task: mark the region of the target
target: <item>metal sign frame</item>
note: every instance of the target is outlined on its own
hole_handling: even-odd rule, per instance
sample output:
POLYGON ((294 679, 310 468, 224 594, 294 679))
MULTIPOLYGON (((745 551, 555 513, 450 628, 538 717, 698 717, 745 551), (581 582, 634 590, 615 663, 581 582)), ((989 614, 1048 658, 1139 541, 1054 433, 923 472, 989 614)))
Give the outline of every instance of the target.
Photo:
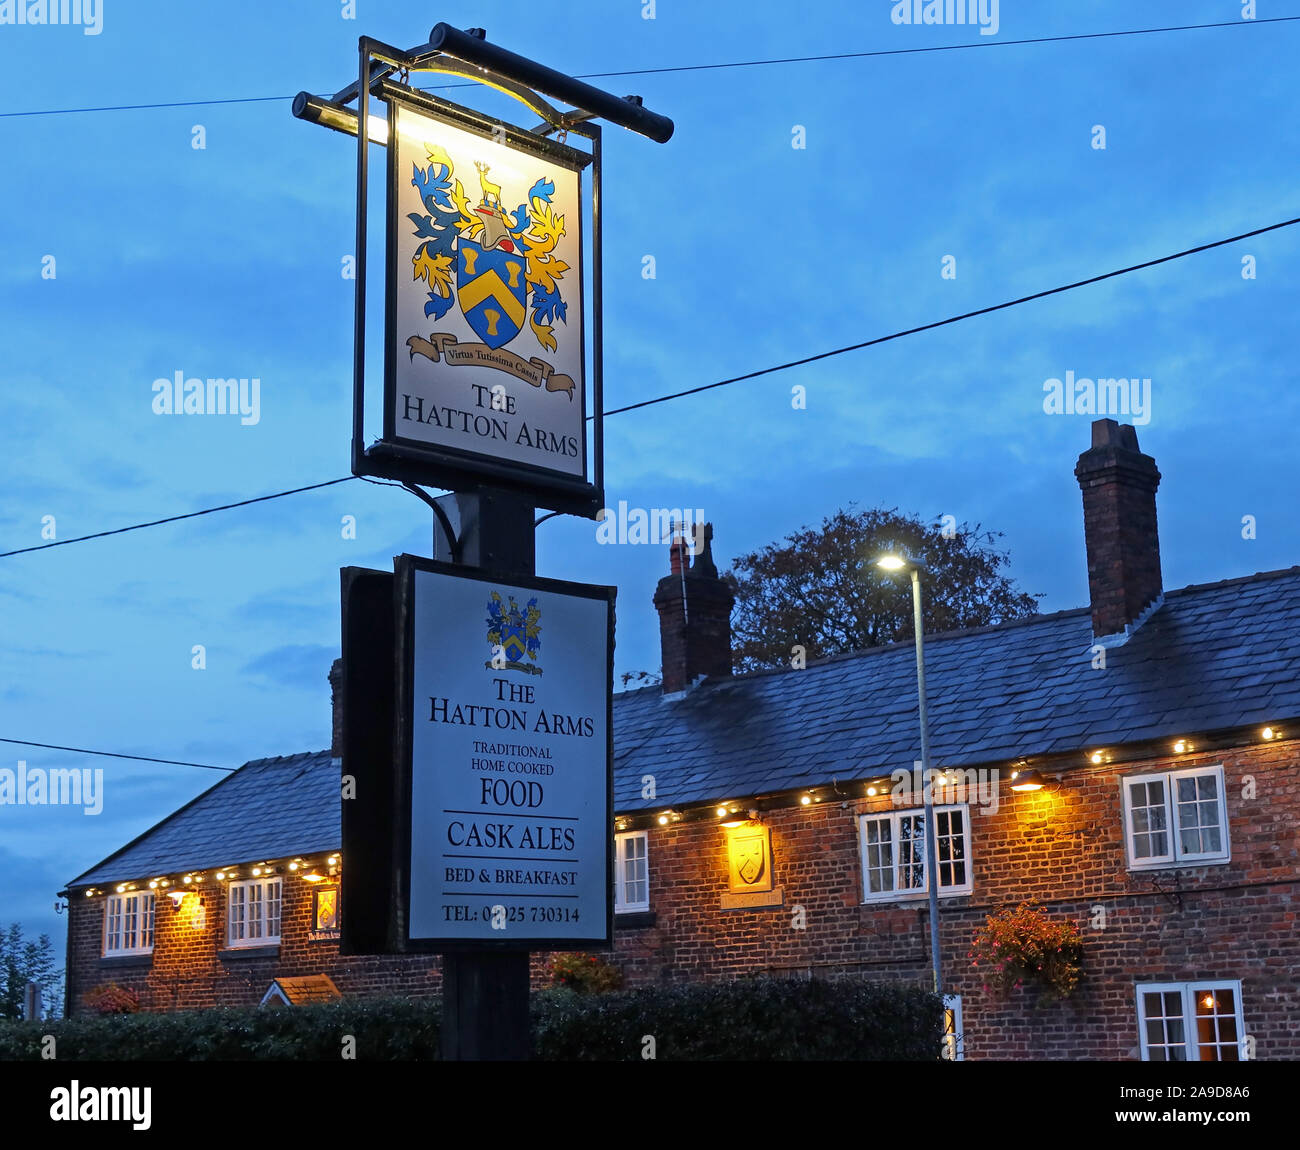
MULTIPOLYGON (((436 445, 399 435, 396 424, 397 292, 394 277, 403 265, 398 258, 400 210, 396 198, 403 174, 397 171, 396 118, 398 107, 406 107, 448 125, 534 155, 577 174, 579 195, 577 242, 581 254, 584 235, 582 172, 593 166, 593 187, 599 180, 599 143, 591 154, 536 135, 508 123, 455 105, 420 91, 383 81, 376 94, 388 105, 389 139, 385 314, 384 405, 383 440, 368 451, 370 460, 411 457, 417 464, 435 466, 439 475, 474 475, 506 488, 518 484, 530 494, 557 483, 563 493, 586 482, 566 473, 518 461, 500 461, 484 453, 436 445)), ((592 462, 587 443, 587 387, 584 373, 579 401, 579 437, 584 478, 590 471, 592 462)), ((586 278, 580 265, 576 270, 580 301, 585 305, 586 278)), ((593 364, 597 397, 603 392, 598 369, 593 364)), ((599 299, 594 299, 593 315, 599 315, 599 299)), ((585 346, 580 351, 585 368, 585 346)))
POLYGON ((395 901, 389 929, 389 953, 449 953, 461 951, 502 950, 551 951, 608 948, 613 944, 614 899, 613 736, 612 713, 613 645, 616 588, 517 574, 501 574, 404 554, 395 561, 394 591, 395 613, 396 710, 397 714, 393 779, 392 854, 396 885, 391 894, 395 901), (603 933, 586 933, 580 937, 562 938, 533 935, 497 939, 480 937, 457 939, 410 938, 409 931, 413 787, 415 615, 414 592, 416 571, 487 584, 507 585, 606 603, 605 748, 603 840, 604 844, 604 908, 603 933))
MULTIPOLYGON (((471 491, 490 486, 527 495, 537 506, 594 519, 604 505, 603 359, 601 183, 601 128, 582 114, 561 113, 529 89, 487 72, 443 60, 431 47, 406 53, 367 37, 360 38, 358 81, 336 96, 336 101, 357 98, 356 124, 366 126, 357 132, 356 266, 354 322, 352 473, 449 490, 471 491), (591 362, 585 366, 591 379, 591 409, 584 410, 583 435, 585 466, 583 480, 519 462, 491 460, 473 453, 400 439, 389 426, 388 366, 385 370, 384 438, 367 449, 364 440, 366 290, 368 275, 368 239, 370 98, 396 99, 455 117, 459 123, 488 135, 505 130, 507 142, 523 143, 540 154, 555 156, 563 146, 542 135, 433 97, 388 78, 394 70, 428 70, 470 76, 508 93, 546 117, 542 128, 578 135, 591 141, 591 153, 565 148, 566 153, 589 157, 591 169, 591 273, 583 282, 591 302, 591 362), (587 419, 593 423, 590 454, 585 441, 587 419)), ((330 121, 319 112, 349 114, 334 104, 316 101, 321 123, 330 121)), ((391 343, 389 292, 385 292, 385 335, 391 343)))

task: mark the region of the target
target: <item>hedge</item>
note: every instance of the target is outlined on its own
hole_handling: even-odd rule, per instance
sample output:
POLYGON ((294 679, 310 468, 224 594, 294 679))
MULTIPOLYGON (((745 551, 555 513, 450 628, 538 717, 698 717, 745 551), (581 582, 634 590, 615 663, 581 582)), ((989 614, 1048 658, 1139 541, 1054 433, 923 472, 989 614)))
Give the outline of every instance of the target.
MULTIPOLYGON (((650 988, 586 996, 566 990, 547 990, 531 995, 531 1020, 535 1060, 639 1060, 648 1056, 667 1061, 798 1060, 937 1060, 942 1020, 938 997, 920 989, 845 979, 801 981, 764 978, 721 983, 650 988)), ((39 1059, 44 1035, 55 1036, 58 1061, 339 1060, 346 1036, 353 1036, 358 1061, 432 1060, 440 1057, 441 1002, 439 997, 347 999, 329 1004, 280 1009, 226 1008, 192 1012, 86 1016, 61 1021, 0 1023, 0 1060, 39 1059)))

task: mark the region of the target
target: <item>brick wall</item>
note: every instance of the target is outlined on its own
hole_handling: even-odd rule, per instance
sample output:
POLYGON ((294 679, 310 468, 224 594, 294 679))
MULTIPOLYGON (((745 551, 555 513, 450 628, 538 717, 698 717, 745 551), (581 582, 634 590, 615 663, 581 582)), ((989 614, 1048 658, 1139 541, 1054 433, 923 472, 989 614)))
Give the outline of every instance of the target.
MULTIPOLYGON (((1277 742, 1237 751, 1075 771, 1039 793, 1015 794, 1003 779, 997 813, 971 812, 972 895, 940 899, 944 991, 961 994, 968 1058, 1122 1059, 1139 1057, 1134 983, 1218 978, 1243 982, 1243 1018, 1260 1059, 1300 1059, 1300 954, 1296 894, 1300 868, 1300 745, 1277 742), (1223 764, 1231 846, 1230 863, 1145 872, 1127 869, 1119 779, 1122 775, 1223 764), (1004 1001, 985 991, 967 956, 970 940, 987 915, 1025 899, 1043 903, 1053 917, 1072 917, 1083 926, 1085 981, 1066 1003, 1038 1006, 1036 993, 1022 988, 1004 1001)), ((930 983, 926 900, 863 904, 857 815, 892 808, 885 795, 769 811, 775 884, 784 888, 783 908, 739 911, 719 909, 727 883, 724 830, 710 822, 651 828, 648 836, 653 927, 617 933, 616 954, 631 984, 726 978, 761 972, 798 976, 861 973, 875 978, 930 983), (804 908, 805 930, 792 927, 796 906, 804 908)))
MULTIPOLYGON (((1037 794, 1013 794, 1003 778, 996 813, 970 809, 972 894, 940 900, 945 991, 961 995, 968 1058, 1126 1059, 1139 1056, 1134 983, 1211 978, 1242 981, 1244 1022, 1261 1059, 1300 1059, 1300 952, 1296 895, 1300 863, 1300 743, 1289 741, 1138 764, 1079 768, 1037 794), (1119 779, 1125 775, 1218 764, 1224 767, 1232 858, 1229 863, 1141 873, 1127 869, 1119 779), (989 913, 1024 899, 1044 903, 1053 916, 1072 917, 1083 926, 1085 979, 1070 1001, 1040 1006, 1028 988, 1001 1000, 983 989, 966 956, 971 938, 989 913), (1094 927, 1097 907, 1105 909, 1105 927, 1094 927)), ((929 984, 927 900, 863 904, 857 815, 892 809, 886 797, 839 799, 769 811, 775 883, 785 889, 782 908, 723 911, 719 902, 727 888, 726 833, 710 820, 650 828, 649 853, 652 926, 616 929, 614 956, 630 985, 725 979, 763 972, 798 977, 850 974, 929 984), (792 926, 797 907, 803 908, 805 929, 792 926)), ((100 959, 104 898, 71 897, 68 986, 73 1008, 87 989, 108 980, 138 989, 148 1010, 257 1003, 275 974, 328 973, 345 995, 437 992, 440 977, 436 957, 339 957, 336 942, 309 939, 311 887, 294 876, 284 876, 283 943, 270 957, 218 955, 225 897, 208 884, 205 929, 184 925, 166 897, 159 899, 153 961, 100 959)), ((532 959, 534 986, 543 985, 548 955, 532 959)))
POLYGON ((441 987, 438 956, 339 956, 337 940, 311 937, 312 885, 292 874, 282 876, 281 944, 270 955, 225 948, 226 887, 211 880, 201 888, 205 923, 197 928, 193 918, 194 897, 187 898, 179 912, 163 894, 156 897, 155 942, 152 957, 101 958, 106 895, 88 898, 75 894, 70 898, 67 984, 69 1009, 76 1013, 86 991, 108 982, 136 990, 146 1010, 168 1010, 257 1005, 274 977, 327 973, 344 996, 390 993, 433 993, 441 987))

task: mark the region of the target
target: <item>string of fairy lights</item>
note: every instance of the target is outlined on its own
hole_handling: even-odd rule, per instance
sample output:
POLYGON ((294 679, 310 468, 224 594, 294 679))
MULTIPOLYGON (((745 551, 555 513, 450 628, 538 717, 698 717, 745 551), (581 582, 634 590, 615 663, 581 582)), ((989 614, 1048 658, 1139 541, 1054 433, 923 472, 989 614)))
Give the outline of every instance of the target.
MULTIPOLYGON (((1000 785, 1004 777, 1013 793, 1032 794, 1062 783, 1066 771, 1075 776, 1119 762, 1134 762, 1156 755, 1182 757, 1209 753, 1250 740, 1273 743, 1287 737, 1282 728, 1272 725, 1241 731, 1228 731, 1198 739, 1154 740, 1114 749, 1095 749, 1082 753, 1021 757, 990 771, 979 768, 945 768, 932 770, 928 781, 935 805, 965 802, 973 773, 984 772, 984 785, 1000 785)), ((762 821, 763 813, 784 808, 817 809, 821 804, 845 803, 889 797, 900 781, 898 772, 869 772, 869 777, 739 799, 703 803, 616 816, 613 824, 616 833, 710 821, 729 831, 762 821)), ((342 868, 342 853, 335 851, 159 874, 84 888, 83 898, 144 893, 169 898, 178 910, 188 894, 200 895, 211 887, 249 879, 298 878, 311 885, 339 882, 342 868)), ((921 783, 914 772, 906 772, 909 786, 921 783)))
POLYGON ((312 885, 337 881, 341 871, 342 857, 339 852, 316 855, 299 855, 282 859, 272 859, 202 870, 161 873, 151 877, 86 887, 83 894, 85 898, 113 894, 122 895, 149 892, 170 898, 178 908, 187 894, 199 894, 211 883, 221 884, 249 879, 271 879, 277 877, 297 877, 312 885))
MULTIPOLYGON (((1103 748, 1050 755, 1019 756, 994 768, 932 768, 928 781, 936 804, 962 803, 972 784, 972 773, 982 774, 985 785, 1006 779, 1012 791, 1024 794, 1035 793, 1062 782, 1066 772, 1076 776, 1094 770, 1103 770, 1115 763, 1133 763, 1159 757, 1173 757, 1181 759, 1255 741, 1276 742, 1288 737, 1279 726, 1270 725, 1260 728, 1236 729, 1198 738, 1183 737, 1136 742, 1120 748, 1103 748)), ((727 830, 760 820, 763 812, 790 807, 811 808, 830 802, 853 802, 889 797, 900 781, 900 769, 890 772, 868 770, 866 779, 834 780, 828 785, 782 791, 740 799, 707 802, 620 815, 614 820, 617 833, 711 820, 727 830)), ((915 772, 902 771, 910 788, 922 785, 915 772)))

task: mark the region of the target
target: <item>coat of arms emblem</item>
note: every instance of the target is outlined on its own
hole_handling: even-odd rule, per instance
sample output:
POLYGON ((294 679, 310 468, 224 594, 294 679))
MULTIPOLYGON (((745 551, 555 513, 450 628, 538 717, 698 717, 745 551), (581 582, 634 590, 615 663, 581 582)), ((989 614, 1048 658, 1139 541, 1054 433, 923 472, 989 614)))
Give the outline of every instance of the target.
MULTIPOLYGON (((457 303, 466 322, 488 350, 496 351, 511 343, 527 327, 542 350, 556 352, 555 324, 567 324, 567 304, 561 292, 569 265, 556 254, 556 247, 566 231, 565 216, 554 208, 555 183, 544 176, 536 179, 515 209, 506 209, 503 186, 491 178, 491 166, 474 160, 480 192, 477 203, 471 200, 448 152, 438 144, 426 143, 426 167, 414 162, 411 183, 419 194, 423 211, 407 213, 417 242, 412 256, 412 276, 428 285, 424 316, 439 321, 457 303)), ((412 355, 419 353, 436 360, 443 350, 438 338, 412 337, 408 342, 412 355)), ((548 366, 540 373, 548 391, 564 390, 573 398, 573 379, 556 373, 552 377, 548 366)), ((543 361, 528 359, 535 372, 544 367, 543 361)))
POLYGON ((732 847, 734 864, 737 875, 746 886, 753 886, 764 878, 766 855, 767 836, 760 834, 744 836, 736 836, 733 840, 732 847))
POLYGON ((511 595, 504 601, 500 592, 493 591, 487 603, 487 640, 492 648, 492 656, 484 666, 499 670, 512 670, 530 674, 542 675, 542 669, 536 663, 540 649, 540 611, 536 597, 530 598, 522 608, 511 595))

